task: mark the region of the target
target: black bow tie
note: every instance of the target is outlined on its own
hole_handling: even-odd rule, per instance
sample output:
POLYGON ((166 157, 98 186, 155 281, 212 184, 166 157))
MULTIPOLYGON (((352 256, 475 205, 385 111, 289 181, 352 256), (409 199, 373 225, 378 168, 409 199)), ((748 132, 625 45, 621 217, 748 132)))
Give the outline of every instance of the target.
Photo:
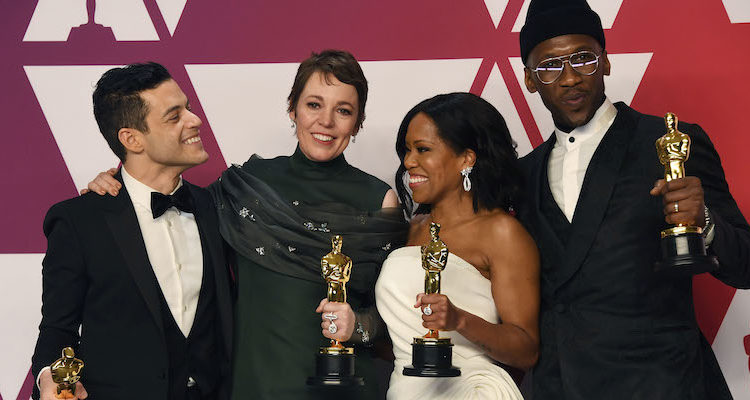
POLYGON ((174 207, 181 211, 192 213, 194 209, 193 206, 192 197, 187 187, 183 185, 172 195, 167 195, 157 192, 151 192, 151 207, 154 220, 155 219, 164 214, 167 209, 174 207))

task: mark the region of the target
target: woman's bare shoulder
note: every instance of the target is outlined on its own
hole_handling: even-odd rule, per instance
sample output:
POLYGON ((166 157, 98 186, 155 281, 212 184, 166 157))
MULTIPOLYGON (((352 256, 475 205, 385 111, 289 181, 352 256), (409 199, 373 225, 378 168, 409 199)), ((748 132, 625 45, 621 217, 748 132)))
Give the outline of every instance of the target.
POLYGON ((521 223, 513 216, 503 211, 497 211, 491 213, 481 220, 481 225, 480 229, 482 233, 480 238, 487 241, 488 245, 497 246, 501 248, 510 247, 517 249, 520 243, 523 247, 531 245, 535 245, 532 238, 521 223))

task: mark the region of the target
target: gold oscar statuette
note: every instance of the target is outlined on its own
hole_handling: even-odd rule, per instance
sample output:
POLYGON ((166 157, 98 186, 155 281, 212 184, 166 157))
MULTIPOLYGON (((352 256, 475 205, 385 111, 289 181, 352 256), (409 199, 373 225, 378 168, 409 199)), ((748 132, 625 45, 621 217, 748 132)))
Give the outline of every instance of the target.
MULTIPOLYGON (((325 347, 321 347, 316 355, 315 376, 308 377, 306 384, 316 386, 360 386, 364 384, 363 378, 355 376, 355 356, 353 347, 346 347, 336 339, 330 339, 330 344, 325 347)), ((340 303, 346 303, 347 299, 346 283, 350 280, 352 265, 351 258, 342 253, 343 237, 335 234, 331 239, 332 250, 321 259, 321 274, 326 283, 327 289, 326 297, 329 302, 340 303)), ((335 322, 338 316, 333 313, 327 313, 322 316, 330 321, 329 331, 332 335, 338 331, 335 322)))
MULTIPOLYGON (((701 227, 682 223, 678 224, 661 231, 661 260, 656 262, 655 270, 680 275, 692 275, 713 270, 719 266, 716 257, 707 255, 701 227)), ((664 116, 667 132, 656 140, 655 144, 659 160, 664 168, 664 179, 668 182, 686 177, 685 163, 689 159, 691 147, 691 140, 689 136, 678 129, 678 119, 676 115, 670 112, 664 116)))
MULTIPOLYGON (((441 273, 446 267, 449 252, 447 246, 439 237, 440 224, 432 222, 430 226, 430 234, 431 238, 430 242, 425 245, 421 246, 421 255, 422 267, 425 271, 424 293, 428 294, 440 294, 440 283, 441 273)), ((439 340, 439 332, 436 330, 431 330, 422 338, 439 340)), ((451 339, 442 339, 443 341, 447 340, 451 339)))
MULTIPOLYGON (((689 159, 691 142, 690 137, 677 129, 678 120, 676 115, 672 113, 667 113, 664 118, 667 129, 667 133, 659 138, 655 143, 660 163, 665 167, 664 177, 667 182, 685 177, 685 162, 689 159)), ((692 233, 702 234, 702 228, 697 226, 691 226, 684 224, 678 224, 678 225, 662 231, 660 236, 663 238, 669 236, 691 232, 692 233)))
MULTIPOLYGON (((452 344, 450 338, 441 338, 438 330, 430 330, 423 336, 414 338, 412 345, 412 365, 404 367, 403 374, 409 376, 434 377, 450 377, 459 376, 461 372, 459 368, 452 366, 452 344)), ((424 290, 425 294, 439 294, 441 290, 441 272, 446 268, 449 254, 448 246, 439 238, 440 224, 433 221, 430 225, 430 241, 421 247, 421 263, 425 273, 424 290)), ((426 307, 423 312, 427 313, 426 307)))
MULTIPOLYGON (((327 298, 329 302, 333 302, 346 303, 347 298, 346 289, 346 284, 350 278, 352 266, 352 259, 341 252, 343 242, 343 238, 339 235, 335 235, 331 237, 332 251, 325 255, 321 260, 321 269, 322 275, 327 285, 327 298)), ((346 348, 338 340, 332 339, 329 347, 321 348, 321 352, 332 354, 353 354, 353 348, 346 348)))
POLYGON ((83 361, 75 357, 74 350, 70 347, 65 347, 62 351, 62 357, 58 359, 50 365, 50 370, 53 380, 57 385, 55 398, 62 399, 71 399, 76 398, 75 393, 76 384, 80 378, 80 374, 84 366, 83 361))

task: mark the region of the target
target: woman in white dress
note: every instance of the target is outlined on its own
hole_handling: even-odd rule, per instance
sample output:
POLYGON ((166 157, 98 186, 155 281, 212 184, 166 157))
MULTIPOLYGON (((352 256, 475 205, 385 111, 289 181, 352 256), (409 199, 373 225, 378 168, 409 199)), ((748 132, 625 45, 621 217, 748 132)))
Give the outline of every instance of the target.
POLYGON ((413 216, 407 246, 393 251, 384 264, 376 286, 376 304, 392 339, 395 358, 395 365, 388 392, 388 399, 522 399, 517 386, 500 364, 526 369, 534 365, 538 357, 539 267, 537 248, 530 236, 512 214, 512 206, 518 199, 522 179, 513 142, 503 118, 493 106, 477 96, 467 93, 452 93, 427 99, 416 106, 406 115, 399 129, 396 148, 402 164, 397 173, 397 189, 407 212, 413 216), (411 364, 412 338, 426 334, 427 329, 439 330, 442 337, 451 337, 453 345, 453 365, 461 368, 461 376, 452 378, 432 378, 403 376, 403 367, 411 364), (424 295, 424 271, 421 265, 420 247, 430 240, 429 226, 431 222, 441 223, 440 236, 450 251, 446 267, 441 274, 441 294, 424 295), (406 172, 411 196, 404 186, 406 172))

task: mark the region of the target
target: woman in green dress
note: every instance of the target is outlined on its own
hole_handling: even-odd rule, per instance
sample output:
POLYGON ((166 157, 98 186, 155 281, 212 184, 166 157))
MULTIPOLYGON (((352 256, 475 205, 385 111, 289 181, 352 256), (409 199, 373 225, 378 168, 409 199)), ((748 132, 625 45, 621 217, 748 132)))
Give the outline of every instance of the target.
POLYGON ((241 167, 230 167, 211 187, 219 212, 223 237, 236 252, 237 297, 233 399, 278 399, 375 398, 376 386, 371 350, 367 346, 379 332, 374 302, 374 286, 382 262, 389 251, 403 243, 407 229, 394 191, 382 181, 350 165, 342 153, 363 124, 368 83, 354 57, 347 52, 330 50, 311 56, 300 65, 289 98, 288 112, 296 131, 298 146, 292 155, 266 159, 254 156, 241 167), (328 345, 328 337, 355 344, 357 375, 364 377, 365 387, 352 389, 320 388, 305 385, 306 379, 314 374, 315 355, 319 347, 328 345), (348 286, 348 304, 321 302, 327 291, 321 273, 320 258, 331 251, 331 236, 335 234, 343 235, 343 252, 354 260, 348 286), (336 316, 337 332, 331 334, 322 318, 332 313, 336 316))
MULTIPOLYGON (((351 54, 344 51, 326 50, 303 61, 298 70, 288 101, 288 110, 299 144, 292 155, 266 159, 253 155, 244 165, 227 168, 218 181, 209 186, 219 213, 221 234, 235 255, 233 266, 236 282, 233 399, 316 399, 343 398, 372 399, 378 396, 371 344, 384 330, 374 304, 374 286, 382 262, 390 251, 404 244, 408 228, 394 191, 384 182, 350 165, 342 154, 363 124, 368 87, 360 66, 351 54), (327 346, 331 338, 355 347, 357 375, 364 378, 365 385, 360 387, 315 387, 306 384, 307 378, 315 374, 315 357, 320 346, 327 346), (331 235, 343 236, 343 252, 353 260, 351 279, 347 285, 347 304, 326 302, 326 283, 321 275, 320 259, 331 250, 331 235), (338 330, 332 333, 325 315, 335 315, 338 330)), ((116 182, 107 181, 107 174, 101 174, 88 188, 98 192, 112 188, 116 182)))

